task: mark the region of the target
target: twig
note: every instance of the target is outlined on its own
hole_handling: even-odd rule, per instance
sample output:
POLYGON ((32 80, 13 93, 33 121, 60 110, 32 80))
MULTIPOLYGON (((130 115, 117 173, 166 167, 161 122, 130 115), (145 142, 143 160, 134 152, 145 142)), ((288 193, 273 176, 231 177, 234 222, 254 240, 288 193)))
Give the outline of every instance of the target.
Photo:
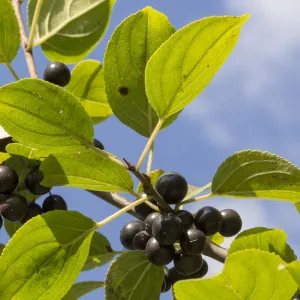
POLYGON ((227 249, 220 246, 211 241, 208 237, 206 247, 203 253, 203 255, 210 257, 222 263, 224 263, 226 259, 227 255, 227 249))
POLYGON ((124 158, 123 159, 128 166, 128 170, 131 172, 139 179, 143 186, 145 194, 149 195, 147 196, 152 196, 158 203, 161 208, 166 212, 174 212, 174 211, 164 200, 155 189, 152 185, 150 181, 142 174, 137 170, 136 171, 136 167, 130 163, 124 158))
POLYGON ((148 159, 146 171, 147 174, 150 175, 152 165, 154 154, 154 143, 153 143, 150 149, 148 159))
POLYGON ((36 68, 32 54, 32 51, 28 51, 27 48, 27 42, 28 42, 26 34, 25 26, 23 20, 20 6, 21 6, 22 1, 18 0, 12 0, 12 4, 16 15, 17 20, 19 25, 20 35, 21 44, 23 49, 29 72, 31 78, 36 78, 38 77, 37 73, 36 68))
POLYGON ((5 63, 8 69, 11 73, 15 79, 16 81, 20 80, 20 79, 15 71, 9 62, 5 63))

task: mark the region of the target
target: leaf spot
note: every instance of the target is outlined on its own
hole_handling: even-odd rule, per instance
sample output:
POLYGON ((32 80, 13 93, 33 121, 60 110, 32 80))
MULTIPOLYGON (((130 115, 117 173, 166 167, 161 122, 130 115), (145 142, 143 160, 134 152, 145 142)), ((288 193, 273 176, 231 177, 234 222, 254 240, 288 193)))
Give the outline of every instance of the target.
POLYGON ((124 86, 120 87, 119 86, 118 90, 120 94, 124 96, 128 94, 128 88, 126 87, 122 87, 124 86))

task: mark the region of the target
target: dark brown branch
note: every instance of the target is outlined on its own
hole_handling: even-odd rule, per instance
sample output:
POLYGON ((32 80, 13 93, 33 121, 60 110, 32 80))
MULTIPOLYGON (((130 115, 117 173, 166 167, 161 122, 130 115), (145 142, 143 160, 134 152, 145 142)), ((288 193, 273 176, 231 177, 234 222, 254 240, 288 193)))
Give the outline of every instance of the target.
POLYGON ((23 49, 26 61, 29 72, 31 78, 36 78, 38 77, 35 64, 32 53, 32 51, 27 51, 27 43, 28 41, 24 24, 21 11, 21 3, 24 1, 18 0, 12 0, 12 4, 15 12, 19 27, 21 44, 23 49))
POLYGON ((152 185, 149 178, 145 177, 145 175, 136 170, 135 166, 130 163, 124 158, 123 159, 128 166, 128 170, 134 174, 140 181, 142 184, 144 189, 144 193, 148 196, 150 196, 154 198, 155 200, 159 205, 165 212, 169 212, 171 213, 175 211, 164 201, 164 200, 155 189, 152 185))
POLYGON ((227 255, 227 249, 220 246, 214 243, 209 239, 207 237, 207 242, 206 247, 203 253, 203 255, 210 257, 222 263, 224 263, 226 259, 227 255))

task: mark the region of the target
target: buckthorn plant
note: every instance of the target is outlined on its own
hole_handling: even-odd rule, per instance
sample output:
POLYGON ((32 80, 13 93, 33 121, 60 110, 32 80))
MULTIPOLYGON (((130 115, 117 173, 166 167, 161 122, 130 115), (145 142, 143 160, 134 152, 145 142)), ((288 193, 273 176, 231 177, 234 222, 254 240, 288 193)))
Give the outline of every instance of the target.
MULTIPOLYGON (((7 231, 10 239, 6 245, 1 245, 0 270, 0 299, 44 300, 77 299, 97 289, 104 289, 106 300, 157 300, 168 295, 178 300, 206 299, 235 300, 289 300, 298 297, 300 266, 283 230, 259 227, 243 231, 243 219, 234 207, 218 210, 206 200, 195 212, 187 205, 215 197, 257 198, 290 202, 299 208, 300 169, 287 160, 272 153, 255 150, 239 151, 226 158, 216 170, 210 182, 194 186, 189 183, 187 174, 181 174, 175 163, 171 170, 153 169, 152 163, 155 156, 154 143, 161 130, 172 125, 180 114, 208 85, 236 46, 243 27, 250 17, 246 12, 241 16, 214 16, 196 20, 180 28, 175 28, 164 14, 151 7, 146 7, 127 17, 115 28, 106 46, 103 61, 87 59, 104 36, 115 4, 115 0, 74 1, 2 0, 0 8, 0 62, 9 69, 15 80, 0 87, 0 228, 7 231), (95 137, 95 128, 112 115, 131 130, 131 134, 143 137, 145 144, 138 157, 117 157, 102 138, 95 137), (95 220, 73 209, 72 200, 56 192, 55 187, 71 187, 84 190, 116 207, 117 211, 95 220), (110 244, 112 237, 103 235, 103 227, 115 226, 111 222, 126 213, 132 215, 130 219, 115 236, 123 247, 115 251, 110 244), (93 281, 76 281, 81 273, 97 268, 102 268, 109 263, 105 278, 97 278, 93 281), (20 47, 29 72, 28 78, 20 78, 12 65, 20 47), (225 264, 219 274, 207 277, 211 259, 225 264), (48 64, 38 66, 35 56, 37 47, 48 60, 48 64), (228 250, 221 246, 224 239, 235 237, 228 250)), ((190 147, 189 152, 198 150, 190 147)))

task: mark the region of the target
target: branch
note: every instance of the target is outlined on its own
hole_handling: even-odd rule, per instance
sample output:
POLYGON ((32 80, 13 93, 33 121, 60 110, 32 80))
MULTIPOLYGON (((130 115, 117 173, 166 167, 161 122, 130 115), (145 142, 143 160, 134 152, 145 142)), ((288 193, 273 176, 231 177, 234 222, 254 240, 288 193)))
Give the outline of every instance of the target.
POLYGON ((226 259, 228 250, 227 249, 220 246, 211 241, 208 237, 207 240, 207 242, 205 250, 204 249, 203 255, 207 256, 216 260, 222 263, 224 263, 226 259))
POLYGON ((165 212, 169 212, 171 213, 175 211, 165 202, 165 201, 159 194, 152 185, 150 179, 145 177, 145 175, 141 174, 136 168, 135 166, 131 164, 124 158, 123 159, 128 166, 128 170, 134 174, 140 181, 142 184, 144 189, 144 193, 149 196, 152 196, 157 202, 165 212))
POLYGON ((20 0, 12 0, 12 4, 15 12, 19 27, 21 44, 23 49, 29 72, 31 78, 38 78, 38 77, 31 49, 29 52, 27 49, 27 44, 28 42, 25 27, 22 16, 21 9, 21 5, 22 1, 20 0))

